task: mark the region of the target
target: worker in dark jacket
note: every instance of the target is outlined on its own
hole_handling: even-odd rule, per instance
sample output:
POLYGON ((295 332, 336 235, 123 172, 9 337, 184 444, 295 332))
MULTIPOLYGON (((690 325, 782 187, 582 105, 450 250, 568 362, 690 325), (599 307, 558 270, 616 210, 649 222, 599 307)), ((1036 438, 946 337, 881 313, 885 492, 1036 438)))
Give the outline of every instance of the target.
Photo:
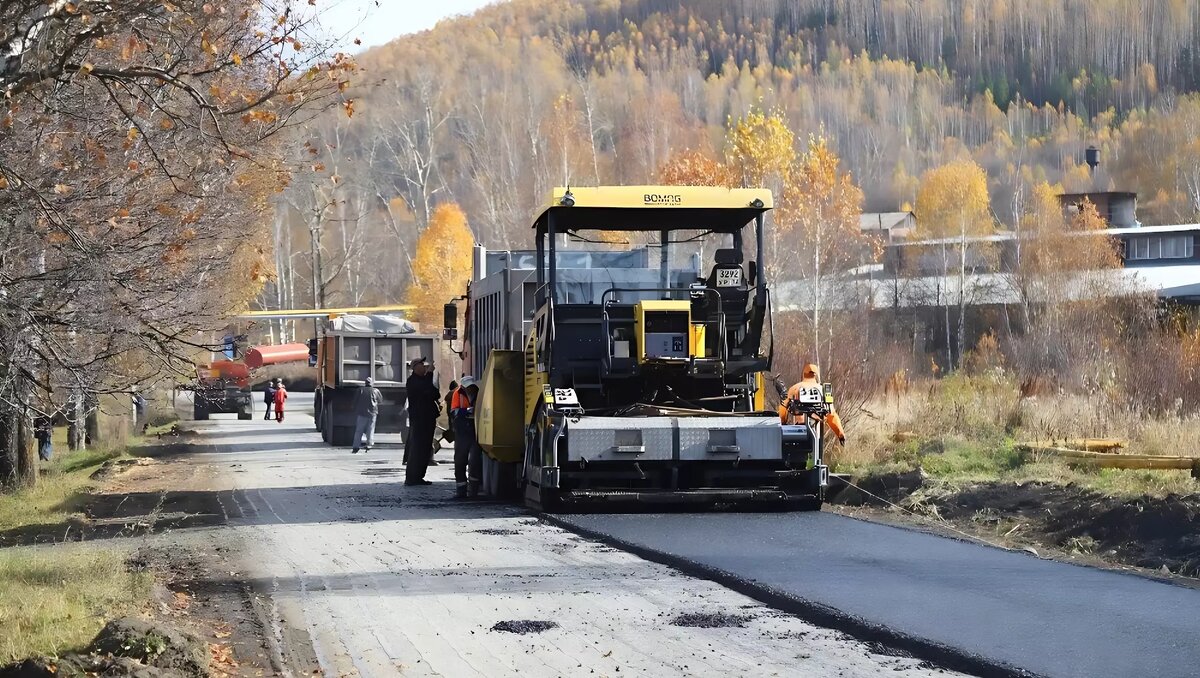
POLYGON ((432 447, 441 396, 425 358, 421 357, 410 361, 411 374, 406 382, 406 391, 409 433, 406 448, 407 465, 406 470, 406 486, 433 484, 424 478, 432 453, 432 447))
POLYGON ((482 467, 474 418, 475 409, 479 388, 472 376, 464 376, 460 386, 453 394, 450 417, 455 428, 454 459, 456 490, 456 498, 478 497, 482 467))
POLYGON ((275 392, 274 381, 268 381, 265 388, 264 395, 265 410, 264 415, 264 420, 272 420, 272 412, 275 400, 275 392))
POLYGON ((352 454, 357 454, 362 446, 363 451, 368 451, 374 446, 374 434, 382 395, 380 390, 374 386, 373 378, 367 376, 363 386, 358 389, 355 396, 354 407, 356 418, 356 424, 353 443, 352 454), (365 445, 363 440, 365 435, 365 445))

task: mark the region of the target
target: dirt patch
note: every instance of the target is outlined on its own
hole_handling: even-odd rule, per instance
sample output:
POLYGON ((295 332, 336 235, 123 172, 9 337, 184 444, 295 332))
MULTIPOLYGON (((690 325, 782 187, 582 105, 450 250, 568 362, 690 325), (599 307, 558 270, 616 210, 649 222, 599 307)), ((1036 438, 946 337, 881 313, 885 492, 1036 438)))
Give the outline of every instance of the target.
POLYGON ((1076 487, 1029 483, 1024 485, 996 484, 973 487, 936 500, 940 514, 953 521, 1008 520, 1032 527, 1035 539, 1044 545, 1137 567, 1159 570, 1188 577, 1200 577, 1200 500, 1200 495, 1126 499, 1110 497, 1076 487))
POLYGON ((1200 577, 1200 495, 1126 498, 1110 497, 1078 486, 1040 483, 984 483, 949 491, 930 485, 917 471, 913 474, 891 474, 854 480, 855 487, 846 487, 835 496, 832 503, 849 506, 886 507, 888 501, 947 521, 955 527, 988 540, 1019 547, 1030 546, 1079 559, 1142 568, 1193 578, 1200 577))
POLYGON ((497 536, 508 536, 520 534, 519 530, 498 528, 486 528, 472 531, 473 534, 479 534, 497 536))
POLYGON ((537 620, 509 620, 499 622, 491 627, 492 631, 518 634, 522 635, 536 633, 541 633, 558 627, 557 622, 537 620))
POLYGON ((0 668, 0 678, 49 678, 61 675, 89 675, 153 677, 207 677, 212 675, 208 645, 198 636, 168 623, 141 619, 125 618, 108 622, 84 652, 57 658, 37 658, 29 659, 0 668))
POLYGON ((692 628, 743 628, 753 617, 741 615, 733 615, 722 613, 685 613, 677 616, 669 623, 674 626, 692 628))
POLYGON ((848 506, 864 506, 887 507, 889 502, 897 504, 924 486, 926 477, 920 469, 912 472, 883 474, 856 478, 847 478, 840 476, 830 476, 830 502, 848 506))

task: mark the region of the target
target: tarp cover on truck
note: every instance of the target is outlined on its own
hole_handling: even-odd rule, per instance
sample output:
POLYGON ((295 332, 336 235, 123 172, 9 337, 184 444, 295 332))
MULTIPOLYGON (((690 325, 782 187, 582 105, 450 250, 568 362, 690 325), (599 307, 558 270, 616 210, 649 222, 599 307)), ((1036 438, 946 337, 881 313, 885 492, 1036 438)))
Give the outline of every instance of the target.
POLYGON ((414 324, 407 320, 397 316, 377 315, 348 315, 331 319, 329 331, 335 333, 363 333, 393 335, 404 334, 414 334, 417 330, 414 324))

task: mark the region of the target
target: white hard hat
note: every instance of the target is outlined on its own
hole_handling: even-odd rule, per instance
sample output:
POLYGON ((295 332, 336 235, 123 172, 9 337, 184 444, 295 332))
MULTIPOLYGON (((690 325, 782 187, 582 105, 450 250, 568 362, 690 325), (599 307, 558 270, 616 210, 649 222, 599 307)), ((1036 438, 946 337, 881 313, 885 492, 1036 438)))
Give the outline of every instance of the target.
POLYGON ((464 388, 464 389, 477 384, 475 378, 469 375, 464 375, 459 382, 460 388, 464 388))

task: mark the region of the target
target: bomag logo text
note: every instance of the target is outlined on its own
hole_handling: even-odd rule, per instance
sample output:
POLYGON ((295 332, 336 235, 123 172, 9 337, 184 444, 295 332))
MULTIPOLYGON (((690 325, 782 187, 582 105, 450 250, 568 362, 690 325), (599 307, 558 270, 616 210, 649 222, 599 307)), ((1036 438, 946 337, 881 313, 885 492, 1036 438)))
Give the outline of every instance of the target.
POLYGON ((644 203, 647 205, 678 205, 682 203, 682 196, 677 194, 644 194, 644 203))

